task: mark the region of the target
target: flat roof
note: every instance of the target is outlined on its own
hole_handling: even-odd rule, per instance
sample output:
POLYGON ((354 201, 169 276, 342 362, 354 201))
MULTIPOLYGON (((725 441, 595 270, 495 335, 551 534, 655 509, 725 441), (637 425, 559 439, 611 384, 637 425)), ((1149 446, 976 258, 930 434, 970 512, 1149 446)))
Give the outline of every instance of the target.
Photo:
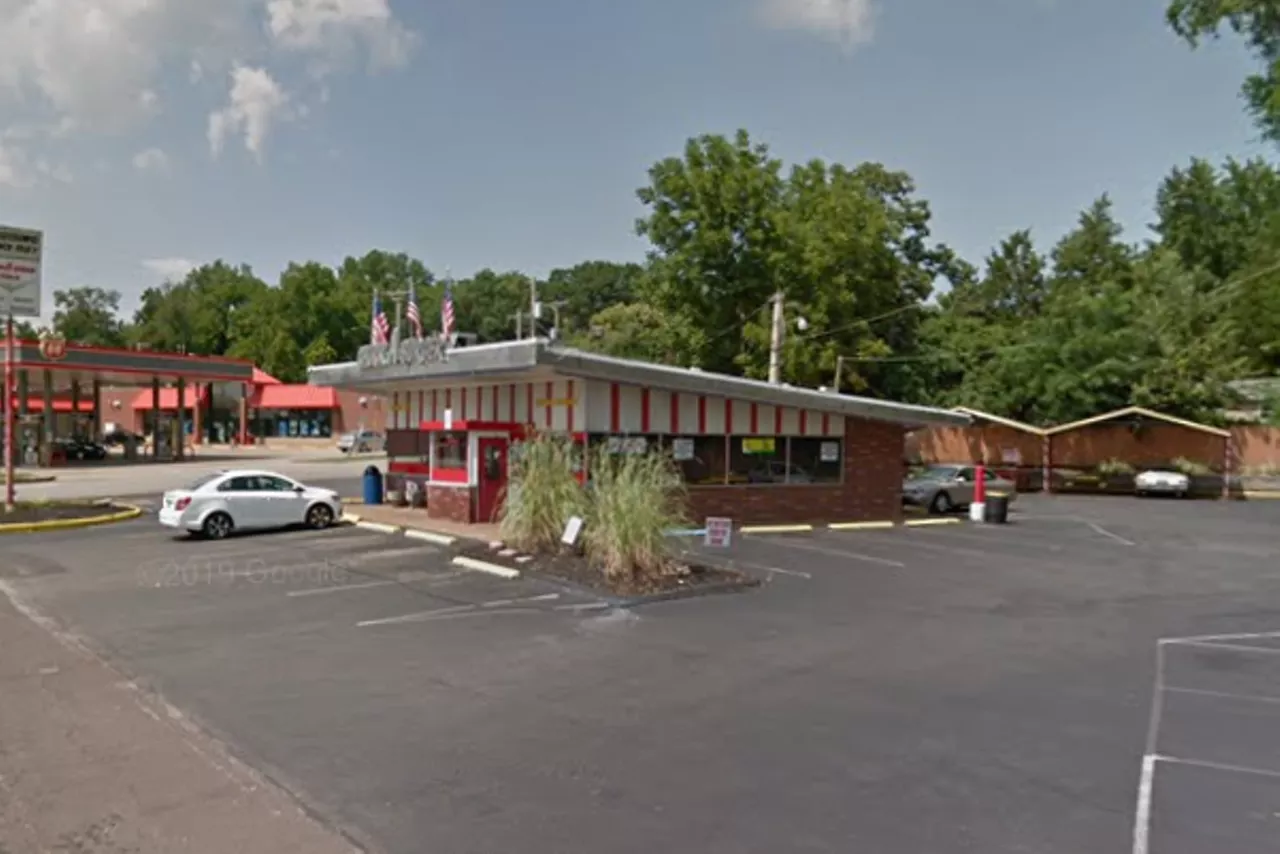
POLYGON ((40 341, 17 341, 15 356, 16 369, 34 369, 97 375, 117 384, 148 382, 152 376, 168 379, 182 378, 198 381, 253 382, 255 365, 250 361, 225 357, 202 356, 137 349, 106 348, 67 343, 63 351, 50 359, 42 349, 40 341))
POLYGON ((516 375, 541 370, 582 378, 652 387, 678 392, 722 397, 917 426, 932 424, 965 426, 972 422, 968 415, 939 408, 879 400, 703 371, 695 368, 674 367, 604 355, 557 345, 543 339, 526 339, 451 349, 446 361, 420 365, 395 364, 377 367, 362 367, 355 361, 308 368, 308 380, 315 385, 357 389, 384 390, 410 381, 447 383, 471 379, 487 381, 501 375, 516 375))

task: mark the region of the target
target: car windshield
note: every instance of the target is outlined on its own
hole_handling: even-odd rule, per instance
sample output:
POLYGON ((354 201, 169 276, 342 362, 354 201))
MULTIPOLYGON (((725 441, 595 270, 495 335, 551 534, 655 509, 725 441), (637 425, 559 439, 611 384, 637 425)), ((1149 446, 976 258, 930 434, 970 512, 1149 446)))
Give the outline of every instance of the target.
POLYGON ((925 468, 915 475, 912 479, 921 480, 930 480, 934 481, 951 479, 955 477, 959 470, 957 466, 930 466, 925 468))
POLYGON ((221 477, 221 473, 212 473, 201 476, 187 485, 185 488, 188 491, 194 491, 216 479, 221 477))

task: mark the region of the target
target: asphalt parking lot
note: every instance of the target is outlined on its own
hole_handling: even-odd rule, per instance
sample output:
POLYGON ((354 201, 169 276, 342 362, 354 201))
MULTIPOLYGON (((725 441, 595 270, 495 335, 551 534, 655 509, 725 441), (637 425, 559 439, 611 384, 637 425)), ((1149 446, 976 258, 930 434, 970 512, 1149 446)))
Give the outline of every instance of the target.
POLYGON ((358 529, 259 535, 216 543, 176 540, 148 519, 104 530, 0 539, 0 577, 18 598, 81 635, 290 790, 319 815, 378 852, 564 852, 1131 851, 1158 854, 1273 851, 1280 830, 1280 581, 1273 545, 1280 505, 1023 497, 1012 524, 738 538, 727 551, 690 546, 706 560, 745 569, 767 582, 755 591, 617 610, 546 584, 456 572, 440 548, 358 529))

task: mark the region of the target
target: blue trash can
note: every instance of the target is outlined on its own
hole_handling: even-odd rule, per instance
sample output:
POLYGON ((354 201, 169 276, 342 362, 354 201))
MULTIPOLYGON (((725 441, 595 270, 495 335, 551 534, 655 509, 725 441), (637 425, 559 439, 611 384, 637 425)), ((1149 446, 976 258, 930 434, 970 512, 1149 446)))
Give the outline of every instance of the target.
POLYGON ((365 505, 379 505, 383 503, 383 481, 381 472, 376 466, 370 465, 363 472, 363 500, 365 505))

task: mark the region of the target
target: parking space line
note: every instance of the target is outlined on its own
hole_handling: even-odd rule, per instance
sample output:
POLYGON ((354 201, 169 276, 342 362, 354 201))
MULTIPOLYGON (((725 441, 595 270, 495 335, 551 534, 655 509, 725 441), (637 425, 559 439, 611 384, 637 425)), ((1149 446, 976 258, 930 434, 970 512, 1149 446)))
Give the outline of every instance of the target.
POLYGON ((1280 704, 1280 696, 1252 695, 1175 686, 1167 686, 1163 689, 1167 692, 1216 698, 1275 704, 1280 704))
POLYGON ((1170 645, 1227 650, 1231 651, 1268 654, 1280 654, 1280 648, 1259 647, 1236 644, 1223 643, 1210 641, 1181 641, 1170 645))
POLYGON ((1238 633, 1160 638, 1159 644, 1176 644, 1192 642, 1221 641, 1263 639, 1275 639, 1280 638, 1280 630, 1254 633, 1238 633))
MULTIPOLYGON (((454 606, 417 612, 391 617, 363 621, 356 623, 357 627, 369 627, 421 621, 437 617, 482 611, 487 608, 508 608, 513 605, 554 600, 561 596, 557 592, 530 597, 454 606)), ((505 613, 495 610, 490 613, 505 613)))
POLYGON ((1228 772, 1275 778, 1280 778, 1280 770, 1266 769, 1248 766, 1244 766, 1210 761, 1163 755, 1158 755, 1153 758, 1159 762, 1197 767, 1228 772))
POLYGON ((792 548, 870 563, 897 568, 905 568, 905 564, 901 562, 860 553, 834 549, 830 549, 790 540, 786 541, 765 540, 777 546, 783 548, 792 548))
POLYGON ((401 583, 395 580, 378 581, 345 585, 338 585, 314 589, 290 591, 285 594, 289 597, 303 597, 374 588, 395 585, 401 583))
POLYGON ((808 580, 812 580, 812 574, 805 572, 784 569, 777 567, 740 560, 730 557, 718 562, 721 556, 698 552, 683 552, 682 557, 697 560, 718 568, 733 570, 744 568, 771 574, 783 574, 808 580))
POLYGON ((1136 543, 1118 535, 1110 531, 1098 524, 1093 522, 1087 522, 1088 526, 1096 532, 1113 540, 1130 547, 1136 546, 1136 543))

